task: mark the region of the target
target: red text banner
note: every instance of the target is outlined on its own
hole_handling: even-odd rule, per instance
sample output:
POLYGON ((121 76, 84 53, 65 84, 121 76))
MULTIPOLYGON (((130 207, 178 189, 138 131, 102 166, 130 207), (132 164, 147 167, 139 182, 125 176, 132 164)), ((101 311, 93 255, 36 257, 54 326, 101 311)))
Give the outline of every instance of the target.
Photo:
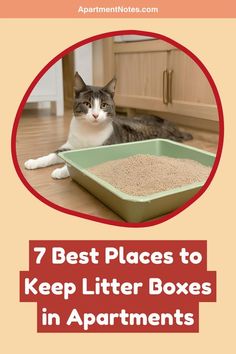
POLYGON ((199 332, 199 302, 216 302, 216 271, 207 271, 207 241, 30 241, 29 271, 20 271, 20 302, 37 302, 37 324, 38 332, 199 332))

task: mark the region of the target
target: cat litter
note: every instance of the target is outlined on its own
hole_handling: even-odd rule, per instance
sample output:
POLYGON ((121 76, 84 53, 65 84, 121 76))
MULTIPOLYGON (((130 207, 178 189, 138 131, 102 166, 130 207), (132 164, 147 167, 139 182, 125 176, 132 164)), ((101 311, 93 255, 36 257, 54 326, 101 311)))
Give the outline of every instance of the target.
POLYGON ((165 139, 152 139, 150 140, 96 147, 58 153, 59 155, 67 164, 71 178, 87 190, 126 221, 128 222, 137 223, 152 219, 167 214, 181 206, 195 195, 204 184, 214 163, 215 155, 208 152, 165 139), (124 161, 128 161, 128 165, 124 169, 124 161), (118 167, 122 163, 122 168, 118 167))
POLYGON ((100 178, 106 181, 119 190, 130 195, 139 196, 144 196, 159 192, 170 190, 179 187, 199 182, 205 181, 209 175, 211 168, 203 165, 198 162, 188 159, 182 159, 160 156, 137 154, 124 159, 112 160, 88 169, 88 171, 94 174, 100 178))

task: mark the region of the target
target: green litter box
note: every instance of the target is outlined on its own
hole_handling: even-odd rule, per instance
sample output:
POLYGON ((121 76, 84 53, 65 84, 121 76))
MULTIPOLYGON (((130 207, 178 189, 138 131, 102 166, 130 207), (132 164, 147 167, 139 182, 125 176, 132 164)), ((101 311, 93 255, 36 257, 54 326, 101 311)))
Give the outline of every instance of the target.
POLYGON ((188 158, 199 162, 204 165, 212 167, 215 159, 215 155, 211 153, 165 139, 153 139, 142 141, 105 146, 62 152, 58 154, 67 164, 72 179, 77 182, 128 222, 142 222, 169 213, 179 207, 195 195, 205 182, 191 184, 170 190, 146 196, 132 196, 122 192, 107 182, 88 171, 89 168, 107 161, 112 160, 125 158, 137 154, 147 154, 159 156, 167 156, 177 158, 188 158))

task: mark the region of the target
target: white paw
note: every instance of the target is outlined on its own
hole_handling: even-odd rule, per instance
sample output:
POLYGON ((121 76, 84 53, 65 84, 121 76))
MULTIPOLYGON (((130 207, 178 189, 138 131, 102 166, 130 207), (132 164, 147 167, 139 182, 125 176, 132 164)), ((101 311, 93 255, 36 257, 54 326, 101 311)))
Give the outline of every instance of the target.
POLYGON ((64 168, 58 168, 53 171, 51 175, 52 178, 55 179, 61 179, 69 177, 69 173, 67 168, 63 167, 64 168))
POLYGON ((31 159, 27 160, 24 164, 25 168, 30 170, 31 169, 36 169, 37 167, 37 161, 33 159, 31 159))

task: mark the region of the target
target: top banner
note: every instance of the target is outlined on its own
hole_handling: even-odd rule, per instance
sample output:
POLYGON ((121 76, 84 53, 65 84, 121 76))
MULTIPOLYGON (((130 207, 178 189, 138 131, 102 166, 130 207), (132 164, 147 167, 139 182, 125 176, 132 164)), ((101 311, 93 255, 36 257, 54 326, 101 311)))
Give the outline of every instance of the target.
POLYGON ((200 0, 196 1, 182 0, 175 1, 159 0, 120 0, 116 1, 110 0, 71 0, 57 1, 53 0, 49 1, 42 1, 23 0, 12 3, 11 1, 1 3, 0 17, 3 18, 236 18, 236 0, 214 1, 210 1, 200 0))

